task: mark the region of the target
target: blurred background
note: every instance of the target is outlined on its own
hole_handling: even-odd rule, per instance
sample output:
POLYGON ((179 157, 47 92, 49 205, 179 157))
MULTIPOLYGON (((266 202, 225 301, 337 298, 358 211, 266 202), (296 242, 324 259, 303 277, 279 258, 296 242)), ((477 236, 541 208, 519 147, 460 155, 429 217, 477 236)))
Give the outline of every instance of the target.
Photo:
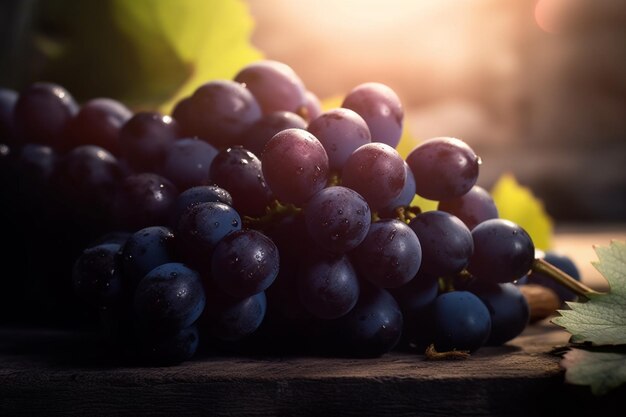
POLYGON ((340 97, 361 82, 376 81, 387 84, 399 94, 406 108, 405 127, 417 141, 437 136, 456 136, 468 142, 483 158, 479 183, 489 189, 504 172, 510 172, 544 201, 547 211, 557 222, 626 223, 626 2, 618 0, 358 0, 346 0, 150 1, 0 0, 0 84, 18 89, 39 78, 64 84, 79 100, 105 95, 123 100, 135 108, 158 107, 201 83, 201 77, 230 77, 245 63, 263 56, 288 63, 321 99, 340 97))

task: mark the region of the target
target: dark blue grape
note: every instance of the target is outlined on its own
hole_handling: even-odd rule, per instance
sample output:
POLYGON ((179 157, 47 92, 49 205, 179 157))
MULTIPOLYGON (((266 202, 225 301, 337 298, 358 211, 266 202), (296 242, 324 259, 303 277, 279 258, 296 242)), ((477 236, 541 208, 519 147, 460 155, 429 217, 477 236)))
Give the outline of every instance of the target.
POLYGON ((438 204, 438 209, 447 212, 456 216, 463 221, 470 230, 483 221, 495 218, 498 218, 498 211, 492 198, 486 190, 479 186, 475 185, 465 194, 459 197, 453 199, 442 201, 438 204))
POLYGON ((301 117, 294 113, 286 111, 277 111, 265 115, 245 131, 244 131, 239 140, 242 146, 258 156, 261 154, 267 142, 276 134, 285 129, 293 128, 306 129, 307 123, 301 117))
POLYGON ((122 265, 125 277, 131 282, 134 288, 146 274, 156 267, 163 264, 174 262, 175 245, 174 234, 169 228, 162 226, 151 226, 142 229, 130 235, 124 245, 122 252, 122 265))
POLYGON ((483 302, 475 295, 467 291, 452 291, 438 296, 434 303, 432 312, 433 316, 434 340, 435 349, 439 351, 465 350, 473 352, 485 344, 488 339, 491 328, 491 317, 489 311, 483 302))
POLYGON ((225 204, 217 202, 208 202, 195 205, 184 212, 179 221, 176 230, 178 253, 195 267, 203 271, 209 271, 213 252, 218 243, 228 234, 241 229, 241 219, 236 210, 225 204))
POLYGON ((268 306, 270 313, 273 313, 288 321, 304 319, 313 317, 311 313, 303 306, 299 298, 298 291, 299 259, 289 258, 281 255, 278 275, 270 287, 266 290, 266 294, 268 301, 268 306))
POLYGON ((428 211, 418 215, 411 221, 410 226, 417 236, 420 242, 422 250, 422 258, 421 271, 434 276, 440 276, 458 273, 466 267, 473 252, 473 244, 471 232, 460 219, 448 213, 441 211, 428 211))
POLYGON ((120 132, 121 128, 134 114, 123 104, 116 100, 108 98, 97 98, 89 101, 82 106, 74 118, 70 120, 68 127, 67 147, 71 148, 87 144, 99 146, 107 150, 118 157, 121 155, 120 146, 120 132))
POLYGON ((0 88, 0 144, 15 145, 15 137, 13 115, 13 110, 17 101, 19 96, 18 92, 10 89, 0 88))
POLYGON ((323 113, 316 118, 312 119, 307 129, 310 132, 321 142, 325 149, 328 156, 330 169, 340 172, 350 156, 355 150, 361 146, 371 142, 371 137, 369 129, 366 122, 358 113, 346 108, 336 108, 323 113))
POLYGON ((289 111, 295 113, 299 112, 300 108, 304 106, 306 90, 302 81, 292 68, 281 62, 270 60, 260 60, 247 65, 239 71, 234 80, 244 85, 251 92, 258 102, 264 114, 268 114, 277 111, 289 111))
POLYGON ((196 324, 177 331, 171 334, 142 335, 139 348, 140 361, 144 361, 151 365, 167 366, 176 365, 191 359, 197 351, 199 344, 199 334, 196 324))
POLYGON ((243 299, 231 297, 223 293, 214 287, 210 287, 207 291, 207 304, 201 322, 201 329, 207 331, 209 335, 220 340, 227 341, 238 341, 254 333, 260 326, 265 316, 267 308, 267 301, 264 291, 243 299))
POLYGON ((211 270, 214 281, 219 288, 229 295, 238 298, 245 298, 265 290, 275 281, 279 268, 279 255, 277 247, 267 236, 256 230, 245 229, 232 232, 224 237, 216 246, 212 256, 212 266, 211 270))
POLYGON ((164 160, 160 172, 167 178, 173 182, 180 191, 183 191, 194 186, 204 185, 208 182, 209 176, 209 171, 214 158, 218 153, 217 149, 208 143, 195 138, 186 138, 175 141, 166 148, 164 160))
POLYGON ((120 254, 122 245, 110 243, 95 246, 85 249, 74 263, 72 274, 73 287, 78 296, 88 303, 93 306, 98 306, 110 304, 117 302, 122 296, 124 288, 124 277, 121 271, 120 254))
POLYGON ((502 219, 490 219, 479 224, 471 232, 474 244, 474 251, 468 266, 469 272, 481 281, 497 283, 511 282, 522 277, 530 270, 535 257, 535 249, 532 240, 525 230, 513 222, 502 219))
MULTIPOLYGON (((546 276, 539 272, 532 271, 530 274, 517 281, 517 285, 532 284, 537 284, 549 288, 555 292, 562 301, 571 301, 576 299, 576 295, 568 289, 546 276)), ((566 273, 576 280, 581 281, 580 272, 571 258, 563 254, 552 251, 547 251, 543 257, 544 260, 566 273)))
POLYGON ((19 150, 19 154, 16 162, 19 187, 23 198, 32 201, 41 201, 40 197, 48 192, 51 178, 55 170, 59 158, 57 152, 52 148, 46 145, 32 144, 26 144, 19 150))
POLYGON ((193 136, 198 136, 219 148, 237 145, 237 139, 245 130, 259 119, 262 114, 258 103, 250 91, 238 82, 227 80, 215 80, 200 86, 191 97, 191 101, 186 111, 187 115, 190 119, 189 123, 193 136))
POLYGON ((212 182, 228 191, 232 197, 235 209, 242 215, 255 216, 263 215, 272 198, 272 194, 264 178, 260 160, 252 153, 241 147, 237 146, 220 151, 215 158, 211 166, 209 176, 212 182))
POLYGON ((402 192, 406 178, 406 172, 404 166, 404 161, 395 149, 383 143, 370 143, 360 147, 353 152, 346 161, 342 173, 342 185, 355 190, 365 198, 372 210, 376 211, 389 205, 402 192))
POLYGON ((212 185, 205 185, 190 188, 180 193, 175 202, 172 212, 172 219, 171 224, 175 227, 183 213, 189 208, 198 204, 208 202, 220 202, 232 206, 233 203, 231 195, 225 189, 212 185))
POLYGON ((422 253, 420 243, 414 232, 406 223, 392 219, 372 223, 365 239, 356 249, 351 252, 351 258, 361 277, 366 279, 375 285, 382 288, 393 288, 401 286, 409 282, 417 273, 421 264, 422 253))
POLYGON ((486 343, 489 345, 501 345, 518 336, 525 328, 529 321, 529 307, 526 299, 518 288, 513 283, 496 284, 489 283, 475 286, 471 291, 479 297, 486 306, 491 316, 491 329, 489 337, 486 343))
POLYGON ((137 230, 145 227, 166 224, 171 218, 171 213, 178 194, 176 187, 168 180, 158 175, 150 173, 144 173, 128 176, 122 181, 115 197, 115 211, 119 225, 127 230, 137 230))
POLYGON ((433 200, 446 200, 460 197, 465 194, 475 185, 479 171, 480 159, 466 143, 456 138, 440 137, 428 140, 420 144, 407 156, 406 161, 410 167, 415 177, 417 194, 425 198, 433 200))
POLYGON ((371 222, 371 215, 369 207, 363 198, 354 190, 339 186, 333 186, 321 190, 309 200, 304 210, 307 229, 310 236, 324 250, 340 254, 345 253, 357 247, 366 238, 371 222))
POLYGON ((403 286, 389 290, 400 306, 403 316, 404 327, 402 338, 404 343, 410 345, 415 345, 417 349, 423 352, 426 347, 432 342, 432 329, 431 316, 429 310, 438 295, 439 289, 439 283, 437 278, 423 273, 418 273, 413 279, 403 286))
POLYGON ((157 172, 164 162, 168 147, 179 137, 178 126, 176 121, 169 116, 161 114, 157 112, 139 112, 132 116, 121 128, 119 134, 120 145, 122 154, 132 168, 137 172, 157 172))
POLYGON ((51 180, 54 188, 58 193, 58 200, 75 215, 82 218, 108 222, 111 215, 113 197, 119 184, 123 179, 124 174, 119 162, 111 153, 100 147, 89 145, 85 145, 75 148, 58 161, 51 180))
POLYGON ((332 328, 333 343, 337 351, 350 356, 365 357, 378 357, 392 350, 399 342, 403 327, 403 316, 399 305, 388 291, 368 284, 363 286, 358 301, 353 309, 346 315, 335 321, 331 324, 332 328))
POLYGON ((131 233, 124 231, 112 231, 104 234, 98 237, 92 241, 87 244, 86 248, 97 246, 103 244, 117 244, 123 247, 131 235, 131 233))
POLYGON ((139 326, 146 329, 173 330, 189 327, 200 317, 205 305, 205 294, 199 274, 195 271, 180 263, 168 263, 159 266, 152 270, 139 282, 134 295, 133 306, 139 326))
POLYGON ((317 254, 300 270, 298 280, 298 292, 300 301, 305 308, 316 317, 323 319, 336 319, 348 313, 355 305, 359 296, 359 282, 354 268, 346 256, 332 256, 317 254))
POLYGON ((14 127, 21 143, 41 143, 57 149, 63 149, 68 124, 78 111, 78 106, 73 98, 66 89, 56 84, 40 82, 31 85, 21 92, 14 108, 13 115, 14 127))
POLYGON ((396 209, 400 207, 409 207, 416 195, 415 188, 415 180, 412 172, 409 166, 404 161, 404 165, 406 174, 406 178, 403 189, 398 196, 391 200, 392 201, 383 208, 379 209, 378 213, 381 217, 390 218, 396 217, 396 209))
POLYGON ((351 109, 360 114, 367 123, 371 133, 372 141, 384 143, 394 148, 398 145, 402 134, 404 112, 399 98, 393 90, 384 84, 369 82, 359 85, 349 92, 344 99, 342 107, 351 109))
POLYGON ((266 145, 261 156, 263 174, 270 188, 279 200, 285 203, 302 204, 317 192, 323 189, 326 185, 329 173, 328 157, 322 145, 317 138, 310 133, 301 129, 286 129, 275 135, 266 145))

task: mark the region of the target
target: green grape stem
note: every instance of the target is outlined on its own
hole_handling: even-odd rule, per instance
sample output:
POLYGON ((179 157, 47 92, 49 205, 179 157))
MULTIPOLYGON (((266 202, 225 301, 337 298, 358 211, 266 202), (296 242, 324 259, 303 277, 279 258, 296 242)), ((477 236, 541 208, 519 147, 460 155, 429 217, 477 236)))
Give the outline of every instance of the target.
POLYGON ((550 278, 559 284, 565 287, 580 297, 583 297, 589 300, 589 296, 593 294, 598 295, 602 293, 595 290, 578 281, 566 273, 541 258, 537 258, 533 262, 531 269, 534 272, 539 273, 550 278))

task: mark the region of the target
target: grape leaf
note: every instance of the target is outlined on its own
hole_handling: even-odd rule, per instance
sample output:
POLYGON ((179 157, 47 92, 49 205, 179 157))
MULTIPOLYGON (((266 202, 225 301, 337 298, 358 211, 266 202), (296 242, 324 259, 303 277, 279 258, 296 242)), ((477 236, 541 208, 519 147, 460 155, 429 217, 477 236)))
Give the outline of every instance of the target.
POLYGON ((245 3, 240 0, 105 0, 94 2, 78 0, 60 0, 52 2, 41 1, 34 22, 36 47, 44 57, 43 70, 38 73, 32 73, 31 67, 42 67, 41 60, 25 64, 29 77, 48 79, 62 84, 80 100, 103 96, 115 98, 136 109, 159 109, 167 113, 178 99, 189 94, 203 82, 218 78, 232 78, 242 66, 261 57, 261 53, 252 46, 250 38, 254 23, 245 3))
POLYGON ((554 323, 565 328, 572 336, 572 342, 589 342, 595 345, 613 345, 626 344, 626 242, 613 242, 607 247, 598 247, 594 248, 599 260, 593 264, 609 283, 611 291, 606 294, 590 294, 588 302, 568 302, 569 310, 559 310, 560 317, 553 319, 554 323))
POLYGON ((577 385, 586 385, 590 386, 593 394, 598 395, 602 395, 626 382, 626 354, 618 352, 603 352, 591 351, 580 349, 573 349, 566 353, 561 363, 566 370, 565 378, 566 382, 577 385))
POLYGON ((513 175, 508 173, 502 175, 496 183, 491 191, 491 193, 501 218, 510 220, 517 224, 527 231, 532 239, 536 248, 544 250, 550 249, 553 230, 553 222, 546 212, 542 203, 532 193, 529 189, 520 185, 516 180, 513 175))

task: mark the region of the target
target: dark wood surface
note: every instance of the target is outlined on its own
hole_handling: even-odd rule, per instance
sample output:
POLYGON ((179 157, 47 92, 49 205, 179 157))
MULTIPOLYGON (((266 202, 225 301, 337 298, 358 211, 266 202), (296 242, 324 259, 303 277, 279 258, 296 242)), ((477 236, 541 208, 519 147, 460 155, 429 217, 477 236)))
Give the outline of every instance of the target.
POLYGON ((539 415, 618 415, 624 392, 600 399, 593 398, 586 388, 564 385, 558 356, 549 353, 554 347, 567 343, 568 335, 554 326, 545 322, 529 326, 523 334, 503 347, 483 347, 468 360, 433 362, 411 353, 394 352, 375 359, 355 359, 300 357, 283 357, 201 356, 175 367, 140 367, 122 366, 105 357, 98 338, 93 334, 51 330, 0 329, 0 415, 140 415, 283 416, 336 415, 359 416, 367 415, 420 416, 539 415))

